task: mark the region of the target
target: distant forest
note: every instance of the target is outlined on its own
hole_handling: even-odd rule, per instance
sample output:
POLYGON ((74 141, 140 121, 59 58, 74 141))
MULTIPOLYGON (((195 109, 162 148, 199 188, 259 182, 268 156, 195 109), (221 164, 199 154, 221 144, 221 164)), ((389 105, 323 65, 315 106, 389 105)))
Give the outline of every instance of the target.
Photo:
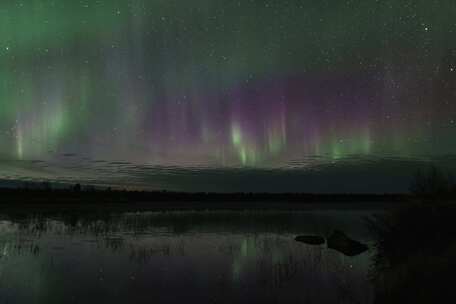
POLYGON ((396 194, 365 194, 349 193, 331 194, 309 193, 274 193, 240 192, 234 193, 200 192, 145 191, 122 190, 77 184, 68 186, 59 185, 55 186, 48 182, 36 183, 25 182, 23 187, 0 189, 0 204, 25 203, 44 203, 48 204, 69 203, 87 204, 94 203, 141 203, 164 202, 278 202, 305 203, 315 203, 326 202, 330 203, 343 202, 397 202, 427 199, 453 200, 456 196, 456 185, 451 175, 432 166, 430 169, 424 172, 417 172, 410 183, 410 193, 396 194))

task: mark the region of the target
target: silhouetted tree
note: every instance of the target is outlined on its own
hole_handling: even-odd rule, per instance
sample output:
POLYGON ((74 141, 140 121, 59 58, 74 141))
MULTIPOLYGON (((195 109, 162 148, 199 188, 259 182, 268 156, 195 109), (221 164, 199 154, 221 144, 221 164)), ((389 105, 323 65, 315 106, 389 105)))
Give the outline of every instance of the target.
POLYGON ((81 190, 81 185, 78 183, 74 185, 73 190, 75 192, 80 192, 81 190))
POLYGON ((42 189, 45 191, 51 191, 52 189, 51 183, 47 181, 46 181, 42 183, 42 189))
POLYGON ((410 188, 411 193, 419 197, 431 198, 440 197, 444 197, 449 196, 454 188, 454 186, 451 175, 444 172, 436 167, 432 166, 428 171, 424 173, 420 171, 417 172, 412 181, 410 188))
POLYGON ((373 264, 370 272, 376 291, 376 303, 453 303, 455 299, 453 279, 456 268, 456 262, 454 258, 456 251, 456 223, 454 219, 456 215, 456 205, 431 199, 434 204, 408 204, 397 209, 392 209, 383 214, 378 214, 368 219, 367 224, 374 241, 375 252, 373 258, 373 264), (452 300, 445 300, 449 295, 452 300))

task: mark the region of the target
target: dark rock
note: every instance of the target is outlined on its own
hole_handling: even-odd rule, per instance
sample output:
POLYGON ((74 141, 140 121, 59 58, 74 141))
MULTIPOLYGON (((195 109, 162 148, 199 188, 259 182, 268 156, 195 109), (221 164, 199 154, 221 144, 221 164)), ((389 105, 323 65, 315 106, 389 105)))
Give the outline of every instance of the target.
POLYGON ((325 239, 324 238, 320 236, 304 235, 300 235, 295 238, 296 241, 304 243, 310 245, 320 245, 325 243, 325 239))
POLYGON ((348 256, 355 256, 360 254, 368 250, 368 246, 359 242, 355 240, 350 239, 346 234, 341 231, 335 230, 327 239, 327 247, 336 250, 348 256))

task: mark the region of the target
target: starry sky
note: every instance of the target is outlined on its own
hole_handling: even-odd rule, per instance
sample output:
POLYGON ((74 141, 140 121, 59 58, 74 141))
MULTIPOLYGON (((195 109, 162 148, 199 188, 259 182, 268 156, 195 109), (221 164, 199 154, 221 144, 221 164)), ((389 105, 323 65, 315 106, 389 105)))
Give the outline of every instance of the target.
MULTIPOLYGON (((318 1, 296 0, 89 0, 2 0, 0 6, 0 120, 0 180, 28 179, 77 180, 109 183, 112 176, 123 186, 148 172, 172 168, 164 184, 154 185, 144 182, 132 185, 144 188, 201 189, 213 172, 231 172, 233 182, 244 172, 255 172, 272 180, 290 169, 296 174, 316 170, 325 177, 323 168, 339 166, 343 175, 345 166, 366 168, 366 159, 382 167, 384 162, 447 159, 456 152, 456 2, 452 0, 374 0, 318 1), (179 172, 193 172, 183 179, 190 179, 197 171, 204 181, 197 184, 172 182, 179 172)), ((221 182, 207 189, 238 190, 221 182)), ((383 185, 376 190, 389 191, 388 186, 383 185)))

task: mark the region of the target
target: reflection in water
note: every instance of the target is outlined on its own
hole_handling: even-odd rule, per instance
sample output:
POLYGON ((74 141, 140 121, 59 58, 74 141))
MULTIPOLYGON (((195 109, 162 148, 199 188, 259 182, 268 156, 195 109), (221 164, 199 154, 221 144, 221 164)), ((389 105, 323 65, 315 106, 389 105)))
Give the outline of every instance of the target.
POLYGON ((343 212, 333 211, 311 212, 221 212, 176 212, 121 214, 106 216, 44 215, 31 218, 3 216, 0 225, 0 303, 176 303, 186 302, 219 303, 372 303, 372 288, 367 278, 369 261, 372 253, 367 252, 355 257, 347 257, 324 246, 309 246, 295 241, 294 237, 301 233, 327 235, 334 229, 341 229, 367 243, 372 241, 363 228, 363 219, 367 212, 343 212))

